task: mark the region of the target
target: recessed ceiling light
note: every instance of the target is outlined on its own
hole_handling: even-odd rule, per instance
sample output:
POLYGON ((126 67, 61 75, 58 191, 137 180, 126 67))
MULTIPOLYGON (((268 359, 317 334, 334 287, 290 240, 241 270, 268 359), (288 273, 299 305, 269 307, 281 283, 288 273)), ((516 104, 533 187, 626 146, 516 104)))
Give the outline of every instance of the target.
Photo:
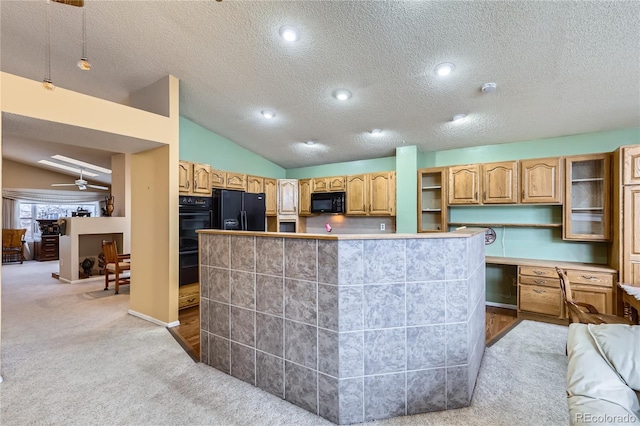
POLYGON ((269 119, 271 119, 275 117, 276 116, 275 112, 268 110, 264 110, 260 112, 262 114, 264 118, 269 119))
POLYGON ((311 146, 315 145, 316 142, 314 141, 309 140, 311 141, 306 141, 305 144, 309 146, 311 146))
POLYGON ((282 38, 286 41, 290 42, 294 42, 298 40, 299 38, 299 31, 295 28, 291 26, 284 26, 280 28, 279 33, 282 38))
POLYGON ((78 168, 68 166, 57 163, 47 160, 38 160, 38 163, 47 165, 53 167, 69 171, 79 174, 82 172, 84 176, 94 177, 98 176, 98 174, 82 170, 78 168))
POLYGON ((337 99, 341 101, 343 101, 347 100, 352 96, 351 92, 345 89, 338 89, 334 91, 333 96, 337 99))
POLYGON ((452 117, 452 121, 455 122, 459 122, 465 119, 468 116, 465 114, 456 114, 452 117))
POLYGON ((452 63, 441 63, 435 67, 435 71, 437 75, 442 76, 447 76, 455 69, 455 65, 452 63))
POLYGON ((50 157, 58 160, 68 163, 74 164, 84 169, 89 169, 98 171, 107 174, 111 174, 112 170, 108 169, 89 163, 79 160, 61 155, 54 155, 50 157))
POLYGON ((373 135, 379 135, 383 133, 382 129, 375 128, 370 131, 370 133, 373 135))

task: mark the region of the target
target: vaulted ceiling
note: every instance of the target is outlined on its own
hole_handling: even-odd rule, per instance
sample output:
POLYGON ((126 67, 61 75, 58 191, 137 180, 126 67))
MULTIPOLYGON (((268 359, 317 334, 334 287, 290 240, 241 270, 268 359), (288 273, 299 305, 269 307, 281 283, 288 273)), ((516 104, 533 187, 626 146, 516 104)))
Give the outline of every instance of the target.
MULTIPOLYGON (((423 152, 509 142, 640 126, 640 1, 478 1, 468 2, 446 1, 120 1, 86 0, 87 53, 93 69, 85 73, 76 66, 82 50, 82 9, 51 2, 51 77, 56 86, 126 104, 127 95, 171 73, 180 79, 180 115, 286 168, 394 155, 396 146, 417 145, 423 152), (286 24, 299 29, 300 39, 292 44, 280 38, 279 29, 286 24), (446 79, 435 74, 434 66, 449 61, 456 67, 446 79), (340 87, 351 91, 352 97, 343 103, 331 96, 340 87), (497 92, 483 95, 480 87, 487 82, 496 82, 497 92), (260 114, 265 109, 277 114, 269 121, 260 114), (464 121, 451 122, 453 114, 466 113, 464 121), (378 136, 370 133, 375 127, 383 130, 378 136)), ((40 81, 45 75, 47 1, 1 1, 1 70, 40 81)), ((2 142, 19 156, 21 132, 8 125, 2 142)), ((56 135, 57 143, 69 144, 68 135, 56 135)), ((118 149, 106 145, 97 157, 118 149)))

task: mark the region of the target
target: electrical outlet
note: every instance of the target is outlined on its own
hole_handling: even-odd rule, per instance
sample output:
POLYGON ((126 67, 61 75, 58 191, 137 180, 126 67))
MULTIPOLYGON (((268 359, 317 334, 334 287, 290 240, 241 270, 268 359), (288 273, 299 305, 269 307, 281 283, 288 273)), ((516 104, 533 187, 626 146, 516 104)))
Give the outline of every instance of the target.
POLYGON ((380 226, 380 230, 382 231, 386 230, 384 229, 386 228, 384 223, 381 223, 380 226))

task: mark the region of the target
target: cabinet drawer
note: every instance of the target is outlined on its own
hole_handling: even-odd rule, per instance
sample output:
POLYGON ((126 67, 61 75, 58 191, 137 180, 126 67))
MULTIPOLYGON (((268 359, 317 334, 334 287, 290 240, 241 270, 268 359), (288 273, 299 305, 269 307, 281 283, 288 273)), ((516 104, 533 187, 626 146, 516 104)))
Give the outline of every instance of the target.
POLYGON ((562 305, 561 292, 559 288, 553 288, 534 285, 526 285, 520 284, 518 293, 519 301, 518 306, 520 311, 524 311, 557 317, 561 317, 562 313, 562 305))
POLYGON ((190 307, 199 305, 199 296, 191 296, 193 297, 189 297, 179 298, 179 310, 184 309, 190 307))
POLYGON ((560 283, 559 278, 534 277, 527 276, 519 276, 519 283, 528 285, 549 287, 554 288, 560 288, 560 283))
POLYGON ((558 274, 554 268, 543 267, 523 266, 519 266, 519 274, 524 275, 540 277, 545 277, 554 278, 558 279, 558 274))
POLYGON ((613 286, 613 275, 611 274, 594 272, 571 270, 567 270, 567 276, 571 283, 587 284, 611 287, 613 286))

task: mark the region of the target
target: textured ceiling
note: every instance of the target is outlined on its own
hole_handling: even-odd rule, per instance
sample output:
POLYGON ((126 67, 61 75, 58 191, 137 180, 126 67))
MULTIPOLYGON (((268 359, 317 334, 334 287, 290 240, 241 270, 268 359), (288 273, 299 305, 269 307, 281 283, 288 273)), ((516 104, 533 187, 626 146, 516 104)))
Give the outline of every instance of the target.
MULTIPOLYGON (((122 103, 129 94, 169 74, 179 77, 181 115, 286 168, 388 156, 400 145, 416 145, 424 152, 640 126, 640 1, 472 1, 393 2, 373 1, 117 1, 86 0, 88 53, 93 69, 83 73, 75 66, 81 52, 81 9, 52 3, 52 79, 57 86, 122 103), (301 31, 301 40, 291 45, 277 35, 281 25, 293 25, 301 31), (442 62, 453 62, 457 68, 447 79, 435 75, 433 67, 442 62), (348 88, 354 95, 348 102, 339 102, 330 95, 337 88, 348 88), (480 93, 482 83, 497 82, 498 92, 488 95, 480 93), (264 108, 276 111, 276 117, 268 122, 259 115, 264 108), (464 123, 449 122, 455 113, 469 114, 464 123), (368 133, 373 127, 385 130, 379 137, 368 133), (309 139, 318 142, 310 148, 302 143, 309 139)), ((1 70, 40 81, 44 76, 46 1, 1 1, 1 70)))

